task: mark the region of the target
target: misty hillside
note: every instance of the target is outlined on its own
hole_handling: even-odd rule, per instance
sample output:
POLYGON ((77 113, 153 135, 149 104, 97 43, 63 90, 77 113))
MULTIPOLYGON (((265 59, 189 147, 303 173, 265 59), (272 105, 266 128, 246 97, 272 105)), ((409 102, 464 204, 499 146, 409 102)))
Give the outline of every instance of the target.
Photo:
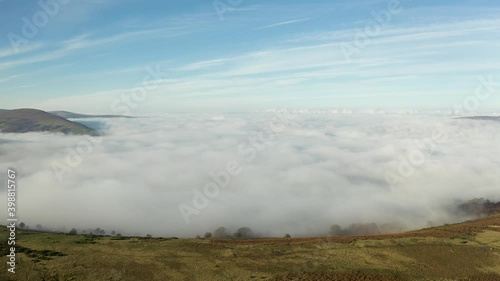
POLYGON ((469 117, 460 117, 459 119, 479 120, 486 121, 500 121, 500 116, 471 116, 469 117))
POLYGON ((94 115, 82 114, 65 111, 52 111, 48 113, 50 113, 59 117, 66 118, 66 119, 71 118, 77 119, 84 118, 132 118, 128 116, 116 115, 94 115))
POLYGON ((18 109, 14 110, 4 110, 0 111, 0 131, 7 133, 47 132, 81 135, 97 135, 96 131, 84 125, 70 121, 43 111, 34 109, 18 109))

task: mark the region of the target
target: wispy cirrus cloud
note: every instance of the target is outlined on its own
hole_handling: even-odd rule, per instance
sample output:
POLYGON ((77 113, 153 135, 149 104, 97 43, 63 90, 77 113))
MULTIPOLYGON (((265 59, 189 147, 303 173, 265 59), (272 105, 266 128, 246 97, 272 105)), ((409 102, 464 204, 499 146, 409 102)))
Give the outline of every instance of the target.
POLYGON ((311 20, 311 18, 301 18, 303 19, 298 19, 287 21, 280 22, 258 28, 256 29, 258 30, 267 29, 281 26, 293 24, 297 23, 304 22, 311 20))
POLYGON ((26 53, 32 52, 42 48, 46 45, 42 43, 36 43, 28 46, 20 47, 17 51, 10 47, 0 49, 0 58, 4 58, 19 55, 26 53))
MULTIPOLYGON (((156 37, 161 36, 162 38, 180 36, 186 32, 179 28, 157 28, 155 29, 150 29, 127 32, 116 34, 111 36, 97 37, 90 33, 80 35, 57 43, 53 43, 53 45, 58 46, 54 50, 46 52, 38 52, 38 54, 27 57, 25 56, 15 60, 4 61, 0 66, 0 71, 25 65, 41 62, 51 61, 66 57, 84 49, 88 49, 105 45, 110 45, 129 41, 150 39, 156 37)), ((9 50, 4 50, 5 56, 11 55, 9 50)), ((25 51, 38 49, 39 47, 33 47, 25 51)), ((0 49, 0 57, 2 53, 0 49)))
POLYGON ((0 84, 14 79, 22 75, 12 75, 7 77, 1 78, 0 79, 0 84))
POLYGON ((119 42, 139 40, 150 39, 156 36, 160 36, 163 38, 179 36, 186 33, 187 31, 180 27, 168 27, 164 28, 156 28, 141 30, 119 33, 110 36, 100 37, 93 36, 93 34, 84 34, 79 36, 63 42, 64 50, 74 50, 94 47, 107 44, 119 43, 119 42))
MULTIPOLYGON (((216 96, 240 100, 239 105, 248 104, 249 99, 265 105, 272 99, 286 101, 285 92, 291 100, 304 98, 312 100, 330 96, 332 101, 344 95, 381 97, 384 93, 391 95, 398 89, 401 96, 417 96, 417 92, 447 94, 454 91, 459 95, 470 89, 479 75, 493 72, 500 59, 493 50, 500 45, 500 19, 490 16, 471 16, 437 20, 432 15, 433 7, 420 9, 419 13, 427 16, 417 20, 406 17, 393 22, 378 36, 370 38, 369 47, 363 49, 352 63, 346 61, 341 45, 346 42, 355 42, 358 30, 368 21, 373 20, 370 9, 379 9, 385 1, 368 1, 371 6, 366 8, 366 14, 344 22, 333 20, 331 24, 318 26, 316 22, 328 22, 324 9, 333 13, 356 8, 349 4, 279 4, 260 5, 257 14, 235 13, 230 22, 221 23, 214 18, 214 14, 201 13, 172 18, 158 17, 150 20, 143 17, 122 19, 101 30, 86 33, 54 42, 51 50, 23 56, 0 64, 0 70, 30 66, 30 72, 36 71, 37 63, 46 62, 38 68, 46 68, 49 62, 56 64, 75 63, 71 71, 57 74, 51 81, 63 78, 88 85, 87 80, 98 78, 105 88, 82 86, 78 92, 70 91, 53 95, 48 101, 73 97, 72 102, 96 93, 129 91, 145 66, 151 63, 167 62, 171 77, 163 81, 154 96, 160 97, 175 96, 195 104, 200 97, 206 97, 204 104, 217 104, 216 96), (258 31, 280 27, 280 37, 258 31), (276 10, 282 10, 282 15, 276 20, 276 10), (206 103, 208 97, 214 97, 210 103, 206 103)), ((404 10, 411 16, 417 12, 409 8, 404 10)), ((373 103, 388 102, 378 98, 373 103)), ((161 98, 164 103, 168 98, 161 98)))

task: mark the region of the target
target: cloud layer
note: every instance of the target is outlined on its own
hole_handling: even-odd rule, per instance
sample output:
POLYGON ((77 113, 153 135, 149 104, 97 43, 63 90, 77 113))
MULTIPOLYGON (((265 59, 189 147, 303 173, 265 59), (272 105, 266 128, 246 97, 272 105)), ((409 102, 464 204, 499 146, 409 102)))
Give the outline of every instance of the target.
MULTIPOLYGON (((480 197, 498 200, 500 154, 498 150, 500 122, 453 119, 419 115, 351 114, 288 112, 268 113, 212 115, 206 114, 177 114, 122 120, 118 119, 96 120, 106 122, 106 136, 101 139, 45 134, 0 134, 0 171, 6 171, 8 167, 16 168, 19 174, 18 211, 20 219, 31 225, 39 224, 56 228, 102 228, 108 231, 115 230, 123 233, 189 237, 224 226, 230 229, 247 226, 260 233, 279 236, 289 233, 293 236, 326 234, 331 224, 346 226, 352 223, 401 223, 410 228, 424 227, 430 221, 436 224, 464 219, 453 214, 450 209, 457 201, 480 197), (220 189, 220 193, 186 223, 179 209, 179 204, 192 205, 195 189, 202 190, 205 185, 214 182, 209 173, 223 171, 231 161, 238 163, 243 171, 232 178, 229 187, 220 189), (411 174, 402 176, 398 169, 416 150, 423 159, 414 166, 411 174), (436 132, 445 137, 433 145, 424 145, 436 132), (392 185, 387 182, 387 173, 397 174, 402 180, 392 185), (54 164, 58 169, 62 182, 54 171, 54 164)), ((1 186, 1 200, 6 201, 5 187, 1 186)), ((3 183, 6 172, 0 172, 3 183)), ((2 208, 2 218, 7 216, 2 208)))

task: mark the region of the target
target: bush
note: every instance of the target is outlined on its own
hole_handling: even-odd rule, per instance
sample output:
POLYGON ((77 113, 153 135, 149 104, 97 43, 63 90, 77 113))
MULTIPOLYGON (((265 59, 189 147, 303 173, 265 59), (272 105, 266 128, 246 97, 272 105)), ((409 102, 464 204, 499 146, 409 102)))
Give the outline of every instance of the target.
POLYGON ((116 240, 125 240, 125 238, 119 233, 117 233, 115 237, 111 239, 116 240))
POLYGON ((77 234, 77 230, 74 228, 72 228, 69 232, 68 234, 71 235, 76 235, 77 234))
POLYGON ((207 239, 212 237, 212 233, 208 232, 206 232, 204 236, 204 238, 208 238, 207 239))
POLYGON ((214 237, 219 238, 226 238, 230 236, 228 233, 226 228, 224 227, 219 227, 218 229, 214 231, 214 237))
POLYGON ((234 232, 234 237, 239 238, 251 238, 255 236, 253 231, 248 227, 242 227, 237 230, 235 234, 234 232))
POLYGON ((343 230, 342 229, 339 225, 335 224, 330 227, 330 230, 329 235, 334 236, 339 236, 343 234, 343 230))

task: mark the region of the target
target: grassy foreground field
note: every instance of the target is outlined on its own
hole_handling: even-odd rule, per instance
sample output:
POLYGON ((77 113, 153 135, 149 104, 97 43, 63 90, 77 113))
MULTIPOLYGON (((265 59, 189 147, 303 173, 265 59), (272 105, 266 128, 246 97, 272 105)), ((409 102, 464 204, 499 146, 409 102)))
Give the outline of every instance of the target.
POLYGON ((7 261, 5 243, 8 233, 4 226, 0 232, 2 251, 0 280, 178 280, 486 280, 500 280, 500 215, 494 215, 483 219, 457 224, 392 235, 344 237, 239 240, 235 239, 190 239, 130 238, 100 237, 58 234, 18 232, 17 237, 17 262, 15 274, 7 273, 6 265, 7 261))

